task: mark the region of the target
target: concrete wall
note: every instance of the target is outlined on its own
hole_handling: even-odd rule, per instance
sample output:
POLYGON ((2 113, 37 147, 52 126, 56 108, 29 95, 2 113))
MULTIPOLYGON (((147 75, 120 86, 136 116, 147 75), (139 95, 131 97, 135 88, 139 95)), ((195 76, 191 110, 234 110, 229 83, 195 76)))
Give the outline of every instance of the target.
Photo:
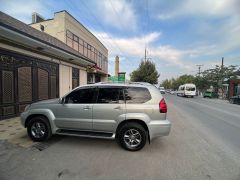
POLYGON ((66 43, 65 30, 65 14, 63 13, 58 13, 54 15, 54 19, 48 20, 47 20, 43 22, 32 24, 30 24, 30 26, 41 31, 40 26, 43 25, 44 27, 44 32, 51 35, 51 36, 55 37, 65 43, 66 43))
POLYGON ((82 25, 80 25, 78 21, 74 19, 71 15, 64 11, 53 14, 54 15, 54 19, 44 21, 44 22, 37 23, 33 24, 30 24, 30 26, 41 31, 40 26, 41 25, 45 26, 44 27, 44 32, 53 36, 65 43, 66 43, 66 31, 69 30, 76 35, 100 51, 104 56, 108 57, 108 51, 100 41, 89 31, 82 25))
POLYGON ((106 75, 102 75, 101 78, 101 82, 107 82, 108 80, 108 76, 106 75))
MULTIPOLYGON (((66 34, 67 30, 69 30, 76 35, 91 45, 99 51, 105 56, 108 57, 108 51, 102 43, 89 31, 75 19, 69 14, 65 11, 61 11, 63 12, 58 12, 54 14, 54 19, 50 20, 46 20, 46 21, 34 24, 30 24, 30 26, 35 28, 41 31, 40 26, 41 25, 43 25, 45 29, 44 28, 44 32, 49 34, 65 43, 66 43, 66 34)), ((80 75, 80 85, 86 84, 87 82, 87 73, 82 71, 81 70, 80 75), (82 73, 83 75, 82 77, 81 75, 82 73)), ((106 75, 101 75, 101 81, 107 81, 107 79, 106 75)), ((80 69, 84 69, 85 70, 82 66, 80 69)), ((105 72, 102 72, 98 74, 101 74, 105 72)))
POLYGON ((59 87, 60 93, 59 91, 60 97, 64 95, 70 91, 71 89, 72 91, 72 67, 67 66, 60 64, 59 67, 59 87))

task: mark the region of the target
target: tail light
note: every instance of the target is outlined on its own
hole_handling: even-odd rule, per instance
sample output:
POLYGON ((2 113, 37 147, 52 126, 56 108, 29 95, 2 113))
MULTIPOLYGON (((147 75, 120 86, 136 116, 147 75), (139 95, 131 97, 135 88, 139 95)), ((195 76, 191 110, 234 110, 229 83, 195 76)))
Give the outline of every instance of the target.
POLYGON ((159 104, 159 109, 160 113, 167 113, 167 105, 164 99, 162 99, 159 104))

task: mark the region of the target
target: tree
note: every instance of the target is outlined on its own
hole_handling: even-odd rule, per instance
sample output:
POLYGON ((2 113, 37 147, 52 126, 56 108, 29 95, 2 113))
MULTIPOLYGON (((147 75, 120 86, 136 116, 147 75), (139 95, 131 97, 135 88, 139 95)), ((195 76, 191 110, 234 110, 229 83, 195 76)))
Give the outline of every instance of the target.
POLYGON ((168 89, 178 89, 179 86, 186 83, 193 83, 196 85, 197 89, 201 91, 201 92, 207 89, 211 86, 217 91, 219 89, 221 89, 223 93, 224 92, 224 88, 222 84, 223 84, 225 78, 228 79, 231 77, 237 76, 240 71, 240 70, 236 68, 237 67, 232 65, 228 66, 225 66, 223 67, 216 65, 215 68, 204 70, 201 74, 194 77, 193 75, 183 75, 175 79, 173 78, 170 80, 166 80, 161 83, 167 86, 167 87, 171 87, 168 89))
POLYGON ((157 71, 154 63, 148 60, 146 61, 142 61, 139 66, 137 70, 133 71, 130 75, 131 81, 140 82, 147 82, 152 84, 156 84, 158 83, 158 79, 159 75, 157 71))
POLYGON ((172 88, 172 84, 171 80, 165 79, 167 80, 165 80, 161 83, 161 87, 162 86, 166 89, 171 89, 172 88))
POLYGON ((206 83, 210 86, 212 86, 216 88, 220 88, 221 87, 223 82, 225 78, 230 78, 230 77, 235 75, 236 67, 237 66, 227 66, 223 67, 216 65, 215 68, 209 69, 202 72, 202 76, 205 80, 205 84, 206 83))

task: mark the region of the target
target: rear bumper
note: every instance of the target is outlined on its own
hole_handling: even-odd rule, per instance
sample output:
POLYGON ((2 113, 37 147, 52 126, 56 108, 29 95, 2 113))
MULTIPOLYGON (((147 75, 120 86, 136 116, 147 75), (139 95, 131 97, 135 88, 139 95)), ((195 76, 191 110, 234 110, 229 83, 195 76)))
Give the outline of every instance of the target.
POLYGON ((153 120, 155 121, 151 121, 148 125, 149 131, 150 140, 156 137, 166 136, 169 135, 171 127, 171 122, 167 120, 153 120))

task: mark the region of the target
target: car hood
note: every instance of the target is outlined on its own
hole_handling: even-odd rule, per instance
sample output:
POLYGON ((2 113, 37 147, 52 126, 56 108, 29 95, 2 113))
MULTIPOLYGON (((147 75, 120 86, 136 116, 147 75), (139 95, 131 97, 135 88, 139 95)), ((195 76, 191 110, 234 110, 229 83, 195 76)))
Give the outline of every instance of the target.
POLYGON ((32 104, 32 105, 36 105, 49 104, 54 104, 59 103, 59 98, 55 98, 57 99, 52 99, 40 101, 32 104))

